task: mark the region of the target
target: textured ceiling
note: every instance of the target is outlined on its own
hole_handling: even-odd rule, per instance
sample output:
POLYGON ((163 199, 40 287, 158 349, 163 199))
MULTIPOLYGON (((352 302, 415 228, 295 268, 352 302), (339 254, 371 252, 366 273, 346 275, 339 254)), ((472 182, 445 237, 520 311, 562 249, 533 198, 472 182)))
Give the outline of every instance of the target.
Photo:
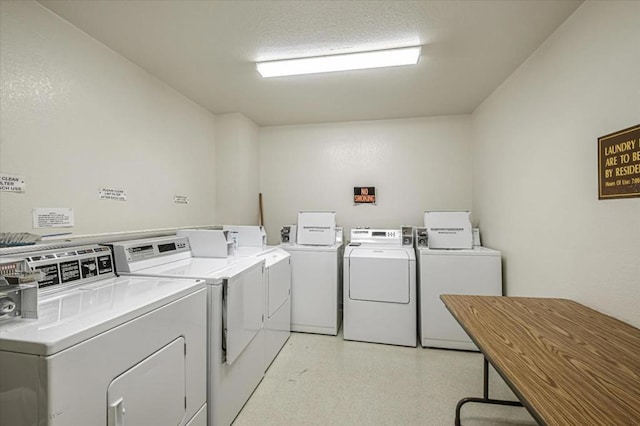
POLYGON ((582 1, 516 0, 482 1, 200 1, 145 0, 113 1, 41 0, 41 4, 214 113, 241 112, 261 126, 272 125, 431 116, 470 113, 494 90, 579 6, 582 1), (254 61, 418 45, 423 45, 421 60, 417 66, 262 79, 255 69, 254 61))

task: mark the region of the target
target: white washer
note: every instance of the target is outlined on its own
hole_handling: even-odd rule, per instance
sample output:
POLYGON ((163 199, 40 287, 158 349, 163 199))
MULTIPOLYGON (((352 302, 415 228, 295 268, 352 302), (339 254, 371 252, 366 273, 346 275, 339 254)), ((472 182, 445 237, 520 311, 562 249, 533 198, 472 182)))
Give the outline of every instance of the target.
POLYGON ((172 236, 115 243, 113 245, 117 272, 126 275, 204 279, 208 290, 207 333, 208 337, 207 398, 209 408, 208 425, 213 426, 227 426, 231 424, 264 376, 265 352, 263 325, 264 302, 262 295, 264 260, 256 258, 194 258, 187 237, 172 236))
POLYGON ((291 324, 291 267, 290 254, 278 247, 266 246, 266 234, 262 226, 230 226, 224 225, 223 230, 228 232, 230 238, 235 244, 235 256, 240 257, 255 257, 265 260, 264 291, 265 307, 265 321, 264 325, 265 339, 265 370, 269 367, 290 336, 291 324))
POLYGON ((337 335, 342 323, 342 263, 344 248, 342 241, 342 228, 336 226, 336 212, 299 212, 297 226, 284 226, 281 232, 281 247, 291 255, 292 280, 291 287, 291 331, 333 335, 337 335), (291 233, 295 228, 295 241, 291 233))
POLYGON ((416 295, 415 252, 411 240, 403 241, 403 229, 352 229, 351 234, 351 243, 345 248, 344 259, 344 339, 416 347, 416 295))
POLYGON ((315 246, 295 244, 284 244, 279 246, 291 255, 291 331, 332 335, 337 335, 342 322, 342 275, 341 271, 344 246, 340 243, 328 246, 315 246))
POLYGON ((125 424, 205 426, 206 422, 206 379, 202 373, 206 367, 206 291, 203 281, 128 277, 115 278, 111 253, 108 248, 95 245, 22 254, 28 258, 31 266, 46 273, 39 283, 38 319, 10 319, 0 324, 0 425, 121 425, 125 424))
POLYGON ((502 289, 501 252, 483 247, 475 247, 471 249, 445 250, 417 247, 418 267, 419 307, 419 321, 418 326, 420 343, 424 347, 430 347, 469 350, 479 350, 446 308, 440 299, 440 294, 465 294, 501 296, 502 289))

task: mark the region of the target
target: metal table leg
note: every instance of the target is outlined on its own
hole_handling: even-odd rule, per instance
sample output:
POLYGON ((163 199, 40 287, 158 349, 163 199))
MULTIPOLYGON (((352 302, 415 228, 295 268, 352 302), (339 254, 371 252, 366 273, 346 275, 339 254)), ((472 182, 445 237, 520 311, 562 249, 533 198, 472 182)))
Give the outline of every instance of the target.
POLYGON ((483 398, 472 397, 462 398, 457 404, 456 408, 455 425, 460 426, 460 413, 463 405, 470 402, 509 406, 523 406, 520 401, 514 401, 491 399, 489 397, 489 373, 488 362, 485 356, 483 359, 484 376, 483 387, 483 398))

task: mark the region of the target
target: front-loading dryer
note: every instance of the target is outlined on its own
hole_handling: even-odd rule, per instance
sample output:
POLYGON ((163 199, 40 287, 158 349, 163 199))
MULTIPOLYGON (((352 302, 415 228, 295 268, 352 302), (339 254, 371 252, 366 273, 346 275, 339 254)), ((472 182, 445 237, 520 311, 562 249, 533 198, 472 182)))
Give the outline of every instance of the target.
POLYGON ((353 340, 416 347, 416 284, 415 253, 413 247, 411 228, 406 229, 352 229, 351 234, 351 243, 345 248, 344 261, 344 339, 353 340))
POLYGON ((204 426, 206 422, 206 323, 206 290, 203 281, 166 278, 115 277, 111 251, 105 247, 90 245, 19 254, 32 269, 42 273, 39 281, 37 319, 10 318, 0 322, 0 424, 28 426, 57 425, 177 425, 204 426))

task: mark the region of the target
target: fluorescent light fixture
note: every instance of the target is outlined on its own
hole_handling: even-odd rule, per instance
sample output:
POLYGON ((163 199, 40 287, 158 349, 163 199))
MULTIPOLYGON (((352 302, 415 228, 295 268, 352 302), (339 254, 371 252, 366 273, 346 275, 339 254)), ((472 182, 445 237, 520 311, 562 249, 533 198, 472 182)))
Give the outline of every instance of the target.
POLYGON ((314 57, 281 60, 256 63, 257 70, 263 78, 272 77, 343 71, 417 64, 422 46, 413 47, 401 48, 344 54, 314 57))

